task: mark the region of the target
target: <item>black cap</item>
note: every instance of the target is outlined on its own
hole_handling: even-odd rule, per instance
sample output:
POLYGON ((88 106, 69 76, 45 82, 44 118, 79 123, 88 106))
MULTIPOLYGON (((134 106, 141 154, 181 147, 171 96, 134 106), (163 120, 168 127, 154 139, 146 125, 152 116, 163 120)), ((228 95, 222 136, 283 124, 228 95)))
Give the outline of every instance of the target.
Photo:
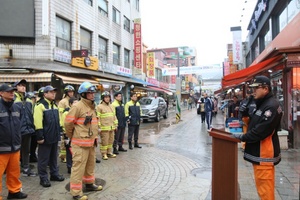
POLYGON ((46 93, 50 91, 54 91, 58 90, 50 85, 47 86, 46 85, 43 92, 46 93))
POLYGON ((21 79, 21 80, 14 83, 13 86, 16 87, 17 85, 24 84, 26 85, 27 81, 25 79, 21 79))
POLYGON ((268 77, 264 76, 256 76, 253 80, 252 84, 248 86, 251 87, 266 86, 271 86, 270 79, 268 77))
POLYGON ((10 84, 2 84, 0 87, 0 91, 7 92, 14 90, 15 90, 17 89, 10 84))

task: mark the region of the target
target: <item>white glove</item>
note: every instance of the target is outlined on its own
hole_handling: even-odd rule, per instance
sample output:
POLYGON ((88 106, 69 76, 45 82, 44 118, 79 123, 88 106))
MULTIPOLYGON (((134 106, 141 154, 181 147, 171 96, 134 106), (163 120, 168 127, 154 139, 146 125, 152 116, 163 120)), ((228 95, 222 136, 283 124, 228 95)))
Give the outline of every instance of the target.
POLYGON ((233 137, 242 141, 242 137, 244 135, 239 133, 235 134, 233 133, 232 135, 233 137))
POLYGON ((70 139, 69 141, 69 137, 68 139, 64 139, 64 143, 67 145, 69 145, 70 139))

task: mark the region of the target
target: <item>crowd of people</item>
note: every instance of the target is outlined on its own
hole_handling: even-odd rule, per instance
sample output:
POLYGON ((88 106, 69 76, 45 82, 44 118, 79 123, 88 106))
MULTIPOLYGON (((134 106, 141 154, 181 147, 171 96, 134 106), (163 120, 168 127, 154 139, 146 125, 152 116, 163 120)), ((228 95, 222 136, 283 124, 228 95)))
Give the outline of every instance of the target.
POLYGON ((21 173, 24 176, 33 177, 38 176, 40 179, 40 185, 44 187, 51 187, 51 181, 65 181, 64 176, 59 173, 58 162, 58 158, 66 164, 67 169, 70 174, 70 193, 74 199, 84 200, 89 198, 83 192, 83 183, 87 191, 101 191, 103 186, 95 184, 95 163, 100 163, 100 160, 96 158, 96 147, 99 147, 103 160, 107 160, 110 158, 116 158, 119 152, 128 152, 123 146, 125 131, 125 127, 128 126, 128 139, 129 149, 138 148, 143 148, 138 144, 139 128, 141 120, 141 110, 136 94, 132 93, 130 96, 131 100, 124 105, 121 92, 114 94, 114 100, 112 103, 111 94, 106 91, 101 94, 101 102, 96 106, 95 99, 96 87, 89 82, 83 82, 77 91, 79 98, 75 96, 76 91, 73 86, 69 85, 64 87, 64 95, 57 105, 56 100, 57 89, 49 85, 41 88, 36 92, 26 92, 26 80, 23 79, 13 84, 1 84, 0 89, 0 137, 3 138, 0 142, 0 200, 3 198, 2 187, 2 178, 6 173, 6 185, 8 189, 8 199, 23 199, 27 198, 27 194, 22 191, 22 183, 20 180, 21 173), (31 162, 37 162, 37 172, 33 171, 29 164, 31 162), (49 170, 50 177, 49 178, 47 170, 49 170))

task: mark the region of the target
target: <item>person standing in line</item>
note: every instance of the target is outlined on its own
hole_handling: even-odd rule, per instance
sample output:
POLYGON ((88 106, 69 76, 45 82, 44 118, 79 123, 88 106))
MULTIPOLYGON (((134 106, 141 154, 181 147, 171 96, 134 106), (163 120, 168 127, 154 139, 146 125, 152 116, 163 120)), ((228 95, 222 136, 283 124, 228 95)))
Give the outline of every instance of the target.
POLYGON ((49 85, 44 88, 43 92, 44 98, 41 98, 39 104, 35 106, 34 115, 34 122, 36 130, 38 147, 38 172, 40 179, 40 184, 44 187, 50 187, 51 184, 48 178, 47 167, 48 165, 50 169, 50 181, 64 181, 64 177, 61 175, 59 175, 59 170, 57 162, 58 152, 58 143, 60 140, 60 133, 62 132, 62 128, 60 122, 59 113, 58 108, 55 103, 55 98, 57 89, 52 87, 53 86, 49 85))
POLYGON ((249 124, 248 131, 244 134, 233 134, 233 136, 243 142, 246 142, 244 153, 244 159, 252 163, 253 167, 256 186, 259 197, 263 200, 275 200, 275 165, 279 164, 281 160, 280 145, 277 133, 278 129, 279 129, 282 115, 282 110, 277 100, 275 99, 271 90, 271 86, 270 79, 265 76, 256 76, 253 81, 253 82, 249 87, 253 87, 253 94, 257 108, 254 111, 249 124))
MULTIPOLYGON (((62 117, 62 115, 66 108, 70 108, 69 101, 74 95, 74 91, 75 91, 74 87, 70 85, 66 85, 64 89, 64 94, 63 99, 61 99, 58 105, 60 116, 61 119, 62 117)), ((59 158, 60 158, 62 162, 66 163, 66 144, 63 142, 61 142, 60 147, 60 151, 59 158)), ((62 141, 64 140, 63 136, 61 136, 62 141)))
POLYGON ((207 129, 211 129, 212 127, 211 128, 212 120, 213 104, 213 103, 209 97, 208 97, 207 93, 205 93, 203 94, 204 100, 204 102, 205 116, 207 124, 207 129))
POLYGON ((2 182, 3 175, 6 171, 6 185, 9 191, 7 199, 23 199, 27 198, 27 194, 26 194, 21 191, 22 183, 19 178, 20 178, 20 164, 19 166, 20 159, 21 137, 21 127, 22 109, 16 104, 14 104, 14 92, 16 89, 10 85, 6 84, 2 84, 0 87, 0 137, 1 138, 0 143, 0 199, 3 200, 2 193, 2 182))
POLYGON ((31 100, 25 96, 26 90, 26 83, 27 83, 25 79, 22 79, 22 80, 15 82, 13 86, 17 88, 17 90, 15 93, 15 100, 14 102, 22 108, 23 112, 23 118, 21 122, 21 136, 22 134, 21 143, 21 159, 22 175, 25 176, 35 176, 38 174, 31 170, 31 169, 29 165, 29 157, 30 151, 31 137, 34 133, 35 135, 35 130, 33 118, 33 105, 31 100))
POLYGON ((132 143, 132 138, 134 135, 134 147, 137 148, 141 148, 143 147, 139 146, 138 140, 139 134, 139 128, 141 120, 141 114, 142 111, 140 107, 140 103, 137 100, 137 96, 135 93, 131 93, 130 96, 131 100, 125 104, 125 112, 126 120, 128 124, 128 139, 129 149, 133 150, 132 143))
POLYGON ((83 182, 86 186, 86 191, 98 191, 102 190, 102 185, 95 185, 95 161, 96 155, 95 150, 95 146, 97 146, 97 137, 100 131, 98 127, 98 120, 95 107, 95 96, 96 90, 95 86, 88 82, 83 82, 78 89, 78 93, 80 94, 81 98, 79 102, 72 106, 64 121, 65 129, 67 137, 71 139, 72 153, 72 166, 70 180, 70 192, 74 200, 85 200, 89 198, 85 195, 83 195, 82 186, 83 182))
POLYGON ((201 118, 201 123, 204 123, 205 121, 205 114, 206 116, 205 109, 204 98, 202 97, 201 96, 200 101, 199 107, 201 118))
POLYGON ((228 110, 228 114, 229 116, 227 117, 231 117, 238 118, 239 109, 240 101, 239 103, 238 98, 235 94, 233 97, 233 102, 229 105, 228 110))
POLYGON ((118 126, 116 131, 115 132, 115 136, 113 146, 113 153, 115 154, 119 154, 119 152, 127 152, 127 150, 123 148, 123 144, 125 132, 126 124, 126 119, 125 114, 124 105, 122 102, 122 93, 119 92, 114 95, 114 100, 112 104, 112 105, 115 109, 116 116, 118 121, 118 126))
POLYGON ((63 141, 61 142, 64 142, 66 150, 66 162, 67 170, 69 174, 71 173, 72 161, 71 146, 71 142, 69 138, 68 138, 66 134, 65 129, 64 123, 66 116, 73 105, 75 105, 78 101, 79 100, 75 97, 71 97, 69 100, 69 105, 70 107, 65 108, 61 116, 61 123, 63 127, 63 141))
MULTIPOLYGON (((29 158, 29 162, 36 163, 37 161, 37 153, 36 155, 37 146, 36 133, 34 132, 31 136, 30 153, 29 158)), ((33 113, 35 105, 36 105, 36 97, 34 93, 35 92, 27 92, 25 96, 26 98, 31 100, 32 102, 32 113, 33 113)))

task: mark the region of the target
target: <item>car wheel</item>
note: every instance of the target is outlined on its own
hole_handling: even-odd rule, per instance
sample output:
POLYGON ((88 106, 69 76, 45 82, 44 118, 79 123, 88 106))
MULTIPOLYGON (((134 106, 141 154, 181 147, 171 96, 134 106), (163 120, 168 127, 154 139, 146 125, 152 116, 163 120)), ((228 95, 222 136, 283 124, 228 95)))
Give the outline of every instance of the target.
POLYGON ((148 120, 147 119, 143 119, 143 122, 148 122, 148 120))
POLYGON ((158 111, 155 119, 156 122, 159 122, 160 120, 160 113, 158 111))
POLYGON ((168 115, 168 110, 166 108, 165 115, 163 115, 164 119, 167 119, 168 115))

